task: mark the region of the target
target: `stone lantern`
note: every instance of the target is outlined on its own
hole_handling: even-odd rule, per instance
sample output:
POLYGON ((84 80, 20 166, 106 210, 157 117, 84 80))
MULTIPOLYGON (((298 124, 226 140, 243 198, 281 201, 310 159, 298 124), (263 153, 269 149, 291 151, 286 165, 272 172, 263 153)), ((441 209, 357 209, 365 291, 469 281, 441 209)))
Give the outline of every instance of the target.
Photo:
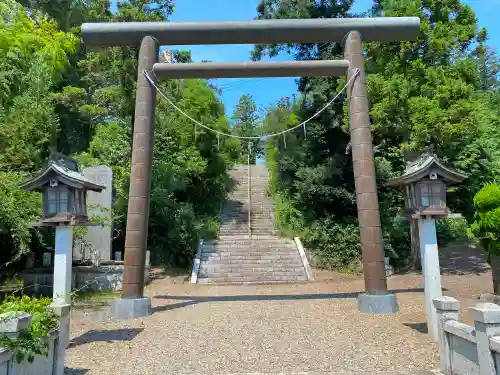
POLYGON ((43 214, 38 226, 63 224, 76 225, 89 225, 88 220, 86 202, 87 190, 101 192, 105 187, 97 184, 83 176, 80 172, 78 166, 77 161, 60 153, 52 153, 46 167, 36 176, 28 181, 24 182, 21 186, 24 190, 31 191, 36 190, 42 192, 43 214))
POLYGON ((74 225, 89 226, 86 203, 87 190, 101 192, 105 187, 89 180, 80 173, 77 161, 59 153, 52 153, 46 167, 36 176, 22 184, 21 188, 30 191, 37 190, 42 192, 43 210, 43 215, 40 221, 33 224, 37 226, 55 226, 55 247, 53 285, 53 299, 52 308, 59 320, 59 336, 55 350, 59 359, 55 374, 60 375, 64 374, 64 358, 69 339, 71 297, 73 230, 74 225))
POLYGON ((424 152, 419 158, 408 164, 402 176, 388 182, 388 186, 400 186, 404 188, 405 202, 405 216, 410 220, 418 220, 418 227, 420 251, 424 281, 424 292, 427 317, 427 325, 430 336, 434 341, 438 342, 438 320, 435 308, 432 300, 442 296, 440 273, 439 258, 435 220, 446 218, 451 213, 446 203, 446 193, 447 183, 461 183, 467 176, 443 165, 438 159, 436 155, 430 152, 424 152))
POLYGON ((426 217, 439 218, 445 218, 451 213, 446 203, 446 195, 447 183, 461 183, 466 177, 466 176, 443 165, 433 153, 425 152, 416 160, 408 164, 402 176, 388 182, 388 186, 400 186, 404 188, 405 202, 405 215, 411 219, 417 219, 426 217))

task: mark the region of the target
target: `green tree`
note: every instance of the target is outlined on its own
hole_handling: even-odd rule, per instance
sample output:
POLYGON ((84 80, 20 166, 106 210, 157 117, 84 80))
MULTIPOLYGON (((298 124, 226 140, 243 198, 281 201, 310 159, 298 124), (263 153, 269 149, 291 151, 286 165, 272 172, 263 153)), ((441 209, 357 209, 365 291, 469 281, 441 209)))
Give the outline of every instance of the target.
MULTIPOLYGON (((259 136, 261 127, 256 105, 254 101, 250 95, 242 95, 232 114, 232 134, 246 137, 259 136)), ((262 156, 262 147, 259 139, 241 139, 242 153, 240 162, 245 163, 249 160, 251 164, 255 164, 257 159, 262 156)))
MULTIPOLYGON (((0 229, 1 265, 19 259, 22 254, 29 250, 30 246, 40 238, 40 231, 29 230, 29 223, 38 217, 42 208, 39 194, 29 194, 20 190, 18 186, 32 172, 41 167, 57 132, 58 118, 55 108, 54 90, 69 65, 68 55, 76 51, 77 39, 74 35, 60 31, 54 23, 40 15, 33 14, 29 16, 19 4, 10 0, 3 0, 0 4, 0 95, 0 229)), ((9 267, 0 267, 2 278, 8 273, 9 267)))
POLYGON ((0 83, 1 89, 0 97, 0 169, 16 169, 21 168, 30 169, 39 167, 56 135, 58 123, 54 100, 53 92, 69 63, 68 54, 76 51, 77 39, 74 35, 59 31, 55 24, 42 17, 29 17, 21 6, 10 0, 5 0, 0 6, 0 27, 3 31, 0 35, 0 83))
MULTIPOLYGON (((448 193, 452 208, 463 213, 470 219, 473 213, 472 198, 484 182, 496 175, 495 152, 485 134, 495 132, 497 119, 489 97, 480 93, 495 85, 493 78, 495 70, 491 53, 487 63, 476 47, 484 45, 487 31, 479 28, 477 19, 471 8, 457 0, 412 0, 398 1, 375 1, 369 16, 418 16, 421 20, 421 34, 415 42, 365 44, 367 80, 381 215, 386 252, 404 263, 408 257, 409 241, 407 224, 395 219, 403 203, 401 193, 386 189, 385 181, 402 172, 405 165, 405 155, 432 146, 439 157, 457 169, 466 172, 469 177, 463 186, 448 193)), ((329 228, 333 225, 347 225, 356 219, 356 214, 346 106, 339 101, 307 125, 307 136, 298 130, 286 137, 286 149, 282 140, 275 141, 270 149, 276 164, 277 189, 300 214, 303 232, 323 222, 329 228)), ((258 9, 258 19, 291 18, 347 17, 352 2, 264 0, 258 9)), ((302 96, 292 110, 299 120, 307 118, 323 106, 345 83, 345 79, 325 78, 304 78, 299 81, 299 90, 302 96)), ((341 43, 278 46, 257 46, 252 56, 257 59, 264 55, 272 56, 281 51, 286 51, 296 59, 337 59, 342 57, 341 43)), ((329 244, 316 241, 313 245, 321 252, 329 244)), ((345 258, 340 258, 332 264, 345 265, 345 258)), ((334 243, 342 241, 341 237, 329 238, 334 243)), ((331 235, 335 236, 342 231, 331 230, 331 235)), ((357 251, 349 251, 353 258, 357 251)))
MULTIPOLYGON (((217 235, 219 205, 225 195, 227 182, 226 170, 230 166, 234 153, 235 145, 201 129, 179 114, 159 97, 157 108, 153 162, 153 178, 151 191, 150 222, 148 243, 152 251, 152 260, 175 266, 188 267, 194 255, 198 238, 217 235)), ((89 148, 79 155, 80 159, 86 165, 101 163, 111 165, 115 173, 116 197, 114 208, 115 227, 121 235, 116 242, 123 244, 127 204, 130 167, 130 145, 135 97, 135 82, 137 74, 136 48, 111 48, 104 51, 87 53, 84 59, 78 63, 79 78, 74 85, 65 87, 60 96, 60 102, 79 117, 90 128, 91 139, 89 148)), ((223 107, 207 84, 198 80, 160 82, 160 89, 194 117, 225 132, 229 129, 223 107)), ((117 11, 110 19, 117 21, 165 21, 172 10, 171 1, 130 1, 120 3, 117 11)), ((187 62, 191 60, 189 51, 172 51, 174 61, 187 62)))
POLYGON ((492 48, 487 46, 481 45, 476 48, 476 54, 478 61, 479 73, 481 81, 481 89, 484 91, 496 91, 500 89, 500 58, 498 55, 496 50, 492 48))
MULTIPOLYGON (((123 250, 130 173, 131 139, 133 125, 138 52, 136 47, 112 48, 89 51, 78 47, 79 27, 82 22, 129 21, 166 21, 173 10, 173 0, 141 0, 119 1, 117 11, 113 13, 107 0, 50 1, 40 0, 0 1, 0 19, 2 31, 0 35, 0 147, 0 202, 0 241, 3 246, 23 251, 46 246, 40 232, 28 230, 28 223, 40 214, 40 196, 19 191, 17 184, 42 166, 51 149, 75 156, 83 167, 105 163, 113 168, 115 198, 113 206, 114 227, 118 234, 113 245, 123 250)), ((199 237, 217 236, 219 207, 225 196, 229 181, 226 171, 240 154, 239 143, 197 128, 158 97, 155 134, 149 239, 153 260, 176 266, 189 266, 199 237)), ((185 110, 200 120, 226 133, 230 128, 223 106, 210 86, 202 80, 179 81, 161 82, 160 88, 185 110)), ((189 51, 172 51, 174 61, 187 62, 191 60, 189 51)))

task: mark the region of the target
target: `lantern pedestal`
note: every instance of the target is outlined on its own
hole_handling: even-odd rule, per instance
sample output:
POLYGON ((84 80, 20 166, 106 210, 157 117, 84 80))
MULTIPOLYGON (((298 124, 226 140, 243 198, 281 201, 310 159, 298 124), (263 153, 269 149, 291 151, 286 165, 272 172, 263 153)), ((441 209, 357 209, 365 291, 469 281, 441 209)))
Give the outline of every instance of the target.
POLYGON ((57 354, 57 362, 55 365, 55 375, 64 375, 64 367, 65 351, 69 343, 70 327, 71 288, 72 254, 73 226, 67 225, 59 225, 56 227, 55 246, 53 288, 53 302, 52 307, 59 320, 59 333, 56 350, 57 354))
POLYGON ((428 332, 432 339, 436 342, 438 341, 438 319, 436 310, 433 304, 433 299, 437 298, 442 296, 441 280, 438 249, 435 219, 430 217, 419 219, 420 248, 422 265, 422 272, 424 280, 424 291, 427 316, 427 322, 428 332))

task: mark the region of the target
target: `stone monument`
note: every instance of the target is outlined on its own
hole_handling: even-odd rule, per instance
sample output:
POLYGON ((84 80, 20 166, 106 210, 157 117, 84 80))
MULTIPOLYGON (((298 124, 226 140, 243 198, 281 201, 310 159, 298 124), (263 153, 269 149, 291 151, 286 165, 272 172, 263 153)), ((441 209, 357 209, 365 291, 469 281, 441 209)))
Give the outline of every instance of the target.
POLYGON ((73 251, 73 256, 74 260, 89 259, 96 261, 108 261, 112 259, 111 253, 112 233, 111 223, 112 217, 112 169, 104 165, 86 168, 82 172, 85 177, 105 187, 102 192, 88 192, 87 199, 87 207, 89 220, 95 217, 103 218, 108 225, 102 226, 94 226, 88 227, 83 242, 75 244, 73 251))

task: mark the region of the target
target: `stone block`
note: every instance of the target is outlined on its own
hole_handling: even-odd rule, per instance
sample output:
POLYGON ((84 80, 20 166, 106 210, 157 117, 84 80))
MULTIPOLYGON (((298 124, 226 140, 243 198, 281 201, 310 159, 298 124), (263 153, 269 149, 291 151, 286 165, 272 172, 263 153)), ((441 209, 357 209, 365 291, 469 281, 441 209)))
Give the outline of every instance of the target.
POLYGON ((71 304, 56 304, 49 306, 57 317, 61 317, 69 315, 71 308, 71 304))
POLYGON ((109 313, 110 317, 122 320, 135 319, 141 317, 148 316, 152 314, 151 304, 151 300, 147 297, 140 297, 136 298, 119 298, 113 301, 109 309, 109 313))
POLYGON ((0 332, 5 334, 8 338, 16 338, 22 330, 29 328, 31 320, 31 315, 20 311, 11 312, 0 314, 0 332))
POLYGON ((447 296, 440 296, 442 297, 435 298, 433 301, 434 306, 437 310, 444 311, 459 311, 460 309, 460 302, 454 298, 447 296))
POLYGON ((394 313, 399 311, 399 307, 395 295, 390 293, 378 295, 372 294, 363 293, 358 296, 358 301, 359 311, 363 313, 385 314, 389 314, 394 313))
MULTIPOLYGON (((86 168, 82 172, 83 175, 92 181, 105 186, 105 188, 101 193, 88 191, 87 195, 87 211, 89 218, 98 216, 103 218, 108 221, 111 221, 113 173, 110 167, 104 165, 86 168)), ((111 226, 96 226, 88 227, 85 237, 86 242, 90 245, 91 249, 84 248, 81 244, 76 244, 73 250, 73 255, 74 259, 92 259, 91 250, 94 249, 98 252, 99 259, 104 261, 111 260, 111 226)))
POLYGON ((500 323, 500 306, 490 303, 480 303, 471 308, 470 309, 473 317, 475 321, 484 323, 489 324, 493 324, 500 323))
POLYGON ((51 253, 49 252, 44 252, 42 261, 43 267, 48 267, 50 266, 52 262, 51 253))

